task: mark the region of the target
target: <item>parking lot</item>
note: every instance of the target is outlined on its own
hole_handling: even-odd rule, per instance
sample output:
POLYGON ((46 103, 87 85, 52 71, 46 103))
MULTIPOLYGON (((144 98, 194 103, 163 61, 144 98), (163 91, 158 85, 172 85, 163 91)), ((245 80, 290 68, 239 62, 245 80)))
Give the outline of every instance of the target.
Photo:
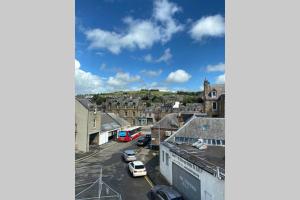
MULTIPOLYGON (((137 159, 141 161, 145 164, 148 172, 149 164, 153 165, 153 169, 149 170, 154 174, 155 174, 154 164, 155 165, 159 164, 153 159, 157 156, 157 152, 151 150, 146 147, 137 147, 134 141, 126 143, 111 142, 101 146, 99 153, 96 151, 85 159, 81 157, 80 159, 76 161, 75 190, 75 195, 81 193, 80 195, 84 194, 84 197, 80 196, 81 197, 76 199, 90 198, 94 198, 97 193, 100 189, 104 189, 96 185, 90 186, 101 176, 104 183, 107 184, 106 189, 107 193, 111 196, 120 194, 122 199, 123 200, 137 200, 148 199, 147 194, 153 185, 153 183, 149 177, 150 176, 133 178, 128 170, 127 164, 121 157, 122 152, 126 149, 135 149, 137 152, 137 159), (102 170, 102 177, 101 174, 101 168, 102 170), (87 191, 82 192, 83 190, 87 191)), ((158 175, 151 175, 155 178, 158 175)))

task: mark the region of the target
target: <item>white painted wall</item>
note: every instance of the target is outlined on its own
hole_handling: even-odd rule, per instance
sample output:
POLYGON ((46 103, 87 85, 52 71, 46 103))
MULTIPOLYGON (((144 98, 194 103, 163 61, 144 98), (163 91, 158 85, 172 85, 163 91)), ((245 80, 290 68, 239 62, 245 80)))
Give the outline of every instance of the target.
MULTIPOLYGON (((198 171, 194 170, 192 170, 194 173, 198 175, 197 179, 200 179, 201 183, 201 200, 208 200, 206 199, 205 198, 205 192, 209 193, 212 197, 211 199, 214 200, 224 200, 225 198, 225 181, 221 180, 207 172, 203 170, 198 171)), ((160 145, 160 171, 162 175, 166 178, 168 182, 172 185, 172 164, 173 162, 177 164, 179 163, 173 158, 172 154, 169 150, 168 148, 163 145, 160 145), (169 162, 169 166, 166 165, 166 154, 167 152, 170 156, 169 162), (163 159, 163 150, 165 154, 164 161, 163 163, 163 159)))
POLYGON ((104 144, 108 142, 108 131, 104 132, 101 132, 100 134, 99 141, 99 145, 100 145, 104 144))

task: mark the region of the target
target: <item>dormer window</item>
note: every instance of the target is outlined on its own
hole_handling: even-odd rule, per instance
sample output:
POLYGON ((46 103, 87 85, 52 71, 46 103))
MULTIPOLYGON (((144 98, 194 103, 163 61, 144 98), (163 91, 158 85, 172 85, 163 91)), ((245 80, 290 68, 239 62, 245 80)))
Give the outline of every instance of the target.
POLYGON ((213 97, 213 98, 217 97, 217 92, 216 91, 212 91, 211 93, 211 97, 213 97))

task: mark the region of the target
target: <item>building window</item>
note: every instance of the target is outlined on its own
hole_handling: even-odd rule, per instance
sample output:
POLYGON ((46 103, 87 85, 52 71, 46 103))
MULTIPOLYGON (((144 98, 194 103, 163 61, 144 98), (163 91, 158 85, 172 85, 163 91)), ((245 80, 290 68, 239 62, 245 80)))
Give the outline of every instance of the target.
POLYGON ((214 145, 216 145, 216 142, 213 138, 212 143, 214 145))
POLYGON ((93 124, 94 129, 96 126, 96 119, 94 117, 93 124))
POLYGON ((162 160, 164 163, 164 153, 166 152, 162 151, 162 160))
POLYGON ((211 94, 212 97, 217 97, 217 92, 216 91, 212 91, 211 94))
POLYGON ((133 112, 133 116, 135 116, 136 115, 134 110, 133 112))
POLYGON ((225 140, 222 140, 222 144, 225 145, 225 140))
POLYGON ((217 110, 217 102, 213 102, 212 108, 214 112, 215 111, 217 110))
POLYGON ((221 145, 221 141, 220 140, 216 140, 217 144, 217 145, 221 145))
POLYGON ((128 113, 126 112, 128 111, 125 111, 125 115, 126 117, 128 113))
POLYGON ((169 155, 170 154, 166 153, 166 165, 169 166, 169 155))

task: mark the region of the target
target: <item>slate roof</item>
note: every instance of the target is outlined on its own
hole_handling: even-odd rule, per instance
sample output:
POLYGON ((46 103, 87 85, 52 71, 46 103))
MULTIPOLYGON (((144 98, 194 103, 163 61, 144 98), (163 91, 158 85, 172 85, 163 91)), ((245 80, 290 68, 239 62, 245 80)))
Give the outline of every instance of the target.
POLYGON ((108 131, 117 129, 121 127, 122 126, 109 115, 106 113, 101 113, 101 131, 108 131))
POLYGON ((216 118, 198 117, 194 117, 189 121, 175 133, 172 137, 186 137, 193 138, 212 139, 225 140, 225 119, 223 118, 216 118))
POLYGON ((214 84, 210 85, 211 91, 215 90, 214 89, 217 91, 217 95, 218 97, 223 94, 225 94, 225 84, 214 84))
POLYGON ((85 98, 76 98, 76 100, 80 102, 85 108, 89 110, 93 110, 94 105, 89 99, 85 98))
POLYGON ((178 118, 178 114, 176 113, 171 113, 166 115, 162 118, 162 119, 153 125, 153 128, 160 128, 171 129, 175 129, 179 128, 179 124, 180 125, 177 116, 178 118))
MULTIPOLYGON (((180 113, 172 113, 165 115, 161 120, 153 125, 153 128, 157 128, 174 129, 178 129, 180 126, 180 124, 178 120, 179 114, 180 113)), ((181 113, 181 117, 182 117, 184 123, 185 123, 192 118, 191 117, 195 114, 193 113, 181 113)))
POLYGON ((118 116, 113 113, 107 113, 110 117, 114 119, 117 123, 123 127, 124 126, 130 126, 130 123, 124 119, 118 116))

